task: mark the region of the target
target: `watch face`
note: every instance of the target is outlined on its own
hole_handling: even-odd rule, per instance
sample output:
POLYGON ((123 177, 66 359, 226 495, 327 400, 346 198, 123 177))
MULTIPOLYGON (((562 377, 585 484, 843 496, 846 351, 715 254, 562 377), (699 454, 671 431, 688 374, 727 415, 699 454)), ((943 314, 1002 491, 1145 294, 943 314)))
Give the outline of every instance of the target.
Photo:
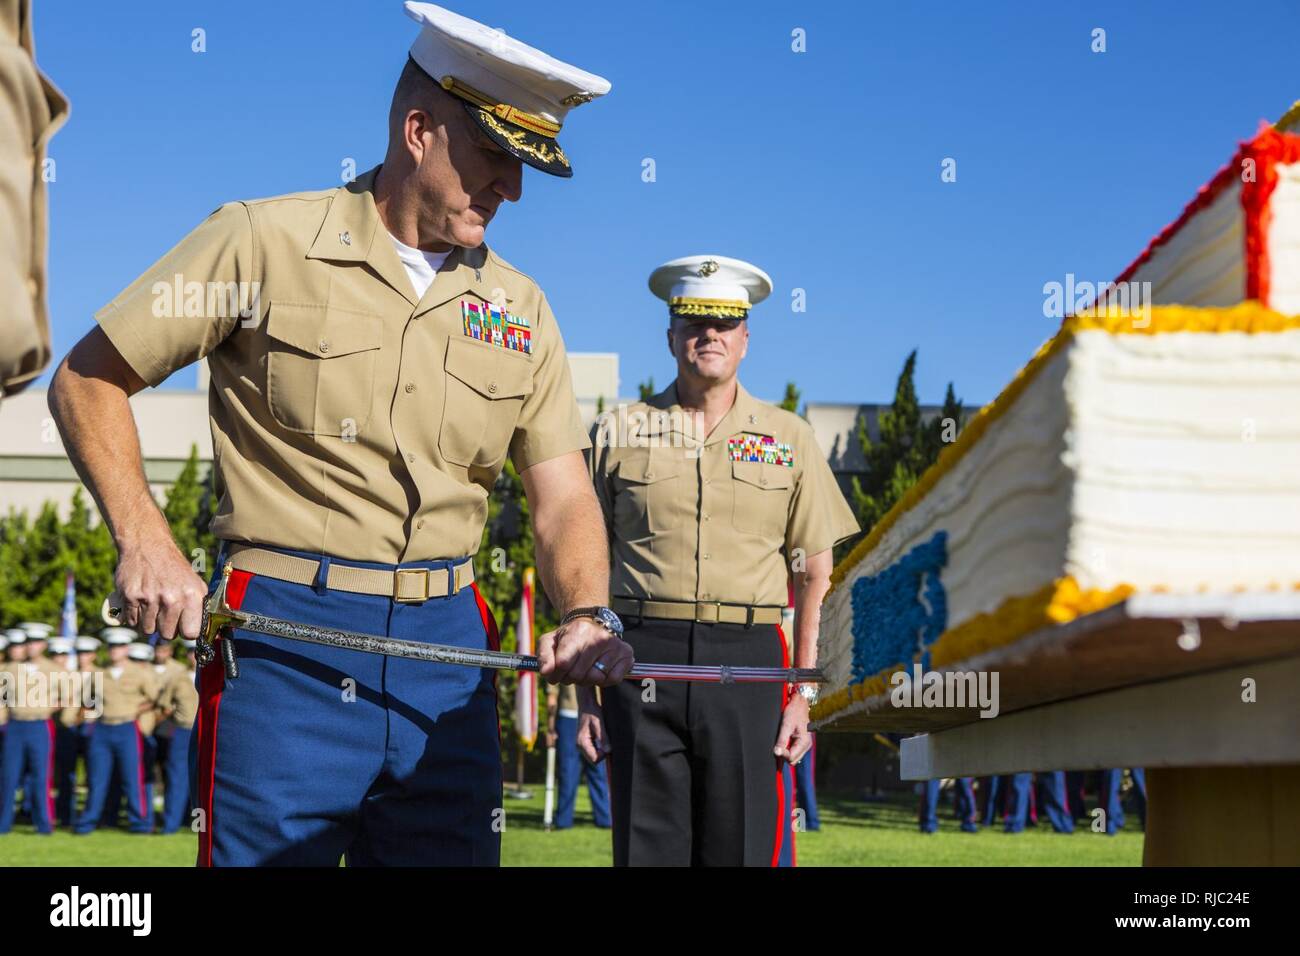
POLYGON ((616 635, 621 636, 624 630, 622 622, 615 612, 610 609, 605 607, 600 607, 596 612, 600 622, 616 635))

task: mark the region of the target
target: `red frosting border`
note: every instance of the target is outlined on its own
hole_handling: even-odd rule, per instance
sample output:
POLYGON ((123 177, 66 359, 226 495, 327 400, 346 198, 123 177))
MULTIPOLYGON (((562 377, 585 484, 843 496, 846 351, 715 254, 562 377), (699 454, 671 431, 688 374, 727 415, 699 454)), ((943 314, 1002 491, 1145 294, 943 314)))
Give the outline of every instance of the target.
POLYGON ((1165 244, 1195 215, 1216 199, 1221 191, 1239 175, 1242 162, 1249 158, 1255 161, 1255 181, 1243 183, 1241 199, 1244 219, 1246 289, 1243 296, 1268 306, 1268 254, 1266 238, 1271 216, 1269 200, 1277 184, 1276 164, 1300 161, 1300 136, 1282 132, 1265 122, 1258 134, 1251 140, 1243 141, 1230 161, 1199 189, 1195 197, 1174 221, 1161 230, 1115 280, 1117 284, 1128 281, 1139 268, 1151 259, 1157 249, 1165 244))

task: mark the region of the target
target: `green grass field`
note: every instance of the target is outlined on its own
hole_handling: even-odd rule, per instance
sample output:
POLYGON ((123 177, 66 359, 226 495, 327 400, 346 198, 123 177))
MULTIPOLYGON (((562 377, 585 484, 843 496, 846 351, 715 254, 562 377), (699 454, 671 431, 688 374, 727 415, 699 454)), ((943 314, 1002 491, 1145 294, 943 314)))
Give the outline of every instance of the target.
MULTIPOLYGON (((908 797, 884 802, 866 802, 841 797, 821 800, 822 830, 798 834, 798 862, 803 866, 1139 866, 1142 853, 1142 832, 1130 830, 1111 837, 1084 829, 1069 835, 1054 834, 1046 824, 1018 835, 1005 835, 997 827, 969 835, 959 832, 946 805, 940 808, 940 832, 928 836, 916 832, 915 799, 908 797)), ((18 825, 10 835, 0 836, 0 866, 191 866, 195 856, 195 837, 189 833, 170 836, 133 836, 122 831, 104 830, 79 838, 63 830, 51 836, 37 836, 28 825, 18 825)), ((545 832, 542 827, 542 800, 539 788, 531 800, 507 799, 502 862, 508 866, 609 866, 611 858, 609 832, 593 827, 584 788, 579 794, 577 826, 567 831, 545 832)))

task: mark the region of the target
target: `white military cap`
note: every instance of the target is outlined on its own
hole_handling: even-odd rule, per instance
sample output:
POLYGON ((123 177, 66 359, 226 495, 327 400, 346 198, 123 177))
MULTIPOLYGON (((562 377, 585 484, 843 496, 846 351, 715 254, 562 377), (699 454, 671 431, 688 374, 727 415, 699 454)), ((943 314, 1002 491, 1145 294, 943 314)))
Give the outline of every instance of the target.
POLYGON ((1 634, 0 635, 0 651, 4 651, 7 647, 9 643, 8 638, 1 634))
POLYGON ((27 634, 29 640, 46 640, 50 637, 54 630, 53 626, 42 622, 22 622, 17 626, 27 634))
POLYGON ((100 633, 105 642, 111 646, 129 644, 136 640, 139 636, 138 632, 131 628, 114 626, 103 629, 100 633))
POLYGON ((185 639, 183 638, 181 642, 187 650, 194 650, 197 646, 197 641, 192 639, 185 639))
POLYGON ((59 637, 51 639, 49 643, 49 653, 52 655, 62 655, 71 654, 73 647, 71 638, 59 637))
POLYGON ((154 651, 151 646, 137 641, 130 644, 128 650, 128 656, 131 660, 149 662, 153 661, 154 657, 154 651))
POLYGON ((605 79, 560 61, 495 29, 430 3, 407 1, 404 10, 422 29, 409 50, 410 58, 445 90, 461 99, 468 112, 495 143, 527 164, 552 175, 569 177, 573 174, 569 160, 556 140, 568 110, 608 93, 612 85, 605 79))
POLYGON ((18 627, 4 629, 4 636, 12 643, 24 643, 27 637, 26 632, 18 627))
POLYGON ((745 319, 751 307, 766 298, 772 290, 772 282, 768 275, 757 267, 744 261, 716 255, 698 255, 675 259, 660 266, 650 275, 649 286, 654 295, 668 302, 671 317, 745 319))
POLYGON ((102 643, 97 637, 80 635, 75 640, 75 649, 77 653, 96 652, 102 643))

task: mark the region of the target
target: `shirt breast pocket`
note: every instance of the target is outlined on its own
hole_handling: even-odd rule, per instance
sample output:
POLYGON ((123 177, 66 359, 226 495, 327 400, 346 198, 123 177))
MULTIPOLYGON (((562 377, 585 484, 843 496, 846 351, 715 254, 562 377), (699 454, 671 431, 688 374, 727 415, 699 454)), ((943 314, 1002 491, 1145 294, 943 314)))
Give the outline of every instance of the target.
POLYGON ((480 344, 468 339, 450 338, 445 360, 446 388, 438 444, 445 461, 467 467, 495 468, 503 462, 525 399, 533 392, 532 365, 529 360, 509 354, 496 346, 480 344))
POLYGON ((732 461, 733 525, 736 530, 745 533, 783 539, 786 531, 790 497, 793 484, 791 470, 782 465, 750 461, 732 461))
POLYGON ((320 306, 272 302, 268 315, 267 393, 271 416, 282 426, 294 432, 331 437, 353 434, 367 423, 372 411, 376 362, 382 342, 382 321, 381 316, 320 306))
POLYGON ((671 530, 675 520, 673 510, 687 492, 680 479, 683 468, 680 449, 651 449, 651 453, 645 456, 625 460, 619 464, 615 477, 614 525, 616 534, 623 541, 645 540, 655 534, 671 530))

